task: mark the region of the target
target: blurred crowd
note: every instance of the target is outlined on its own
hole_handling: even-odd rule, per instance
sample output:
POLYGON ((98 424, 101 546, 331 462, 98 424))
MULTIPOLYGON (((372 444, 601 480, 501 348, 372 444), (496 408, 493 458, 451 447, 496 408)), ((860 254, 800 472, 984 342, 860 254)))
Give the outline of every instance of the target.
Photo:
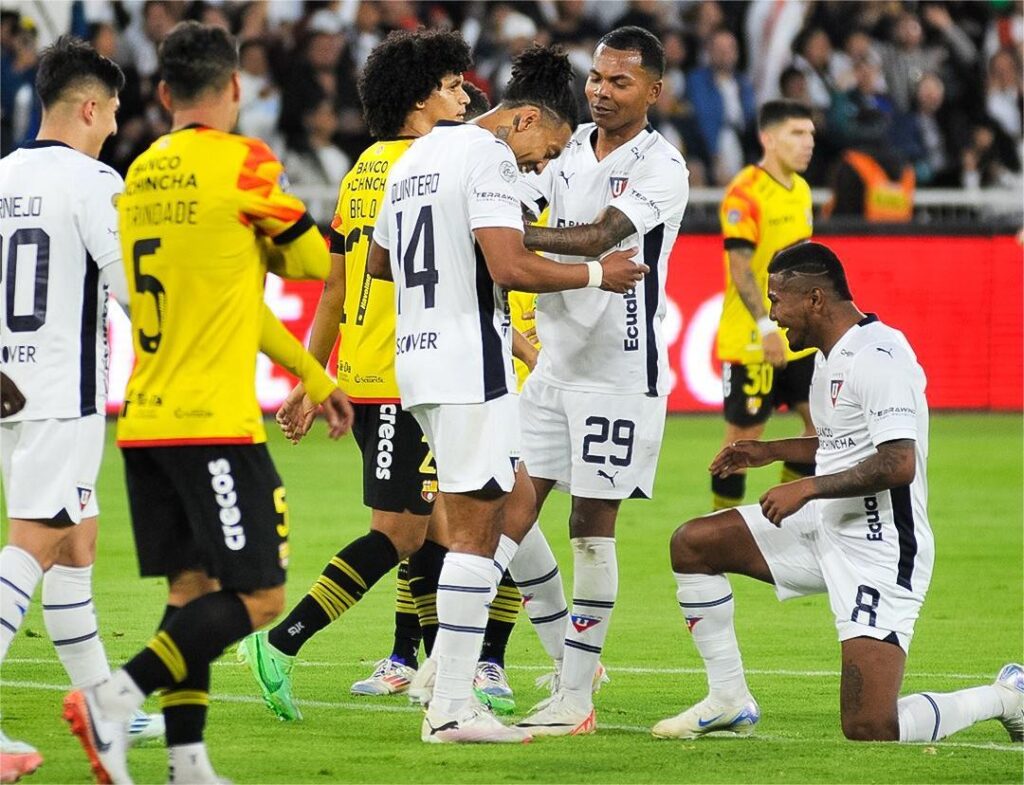
POLYGON ((654 31, 664 43, 668 64, 662 96, 650 119, 687 156, 693 185, 724 185, 745 164, 757 160, 756 107, 764 100, 782 96, 807 102, 815 112, 819 143, 807 177, 813 185, 827 185, 847 149, 867 150, 891 172, 912 166, 919 187, 1019 186, 1022 154, 1022 54, 1024 50, 1023 4, 1006 0, 926 2, 806 0, 755 0, 751 2, 704 0, 537 0, 522 2, 371 0, 302 1, 75 0, 71 2, 9 0, 2 11, 0 114, 3 155, 36 133, 40 109, 31 89, 39 50, 65 31, 80 35, 121 65, 127 76, 116 135, 103 150, 102 158, 122 172, 152 139, 168 130, 168 119, 155 97, 158 44, 179 19, 194 19, 225 26, 239 37, 242 80, 241 133, 265 139, 285 161, 292 183, 335 186, 369 141, 356 94, 356 78, 371 49, 392 29, 424 26, 460 29, 474 51, 475 65, 468 77, 496 101, 509 76, 510 59, 532 41, 563 44, 577 69, 580 100, 596 40, 618 25, 637 24, 654 31))

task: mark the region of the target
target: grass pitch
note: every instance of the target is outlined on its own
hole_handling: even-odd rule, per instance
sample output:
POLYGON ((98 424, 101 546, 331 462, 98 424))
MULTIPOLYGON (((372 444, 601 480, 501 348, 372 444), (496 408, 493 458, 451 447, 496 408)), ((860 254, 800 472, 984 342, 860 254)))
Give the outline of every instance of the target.
MULTIPOLYGON (((714 416, 669 418, 654 501, 625 503, 619 522, 620 593, 604 658, 613 681, 598 695, 598 734, 575 739, 543 739, 525 747, 434 747, 418 741, 420 715, 403 698, 355 698, 347 689, 391 648, 394 579, 387 576, 359 605, 305 646, 294 684, 306 718, 301 724, 281 724, 264 707, 248 672, 229 653, 215 665, 207 739, 217 771, 238 783, 687 783, 691 782, 1020 783, 1024 778, 1024 749, 1008 743, 1001 725, 990 721, 937 744, 854 744, 843 740, 838 721, 839 648, 824 596, 778 604, 770 587, 735 576, 736 623, 750 685, 764 713, 755 738, 708 738, 693 742, 654 741, 649 726, 705 696, 703 669, 676 606, 666 547, 675 525, 708 509, 707 464, 718 446, 722 425, 714 416)), ((1022 429, 1019 415, 935 415, 932 424, 929 509, 937 546, 935 573, 908 661, 905 691, 945 691, 990 682, 1003 663, 1024 658, 1024 527, 1022 523, 1022 429)), ((272 433, 270 449, 287 486, 293 531, 288 603, 300 598, 331 554, 367 529, 368 515, 361 505, 357 450, 351 439, 334 445, 319 430, 296 448, 272 433)), ((90 782, 88 763, 58 715, 66 681, 44 629, 37 597, 2 670, 3 730, 38 747, 47 761, 26 783, 90 782)), ((100 626, 111 662, 118 665, 147 641, 162 612, 166 592, 160 581, 137 578, 119 453, 109 440, 100 479, 101 539, 94 583, 100 626)), ((543 696, 532 681, 547 670, 543 653, 524 615, 509 647, 509 676, 523 712, 543 696)), ((542 520, 564 571, 572 571, 566 534, 567 499, 553 494, 542 520)), ((165 751, 152 746, 131 751, 130 766, 137 783, 167 781, 165 751)), ((776 468, 753 472, 747 498, 754 499, 779 477, 776 468)), ((797 429, 793 417, 778 417, 768 435, 785 436, 797 429)))

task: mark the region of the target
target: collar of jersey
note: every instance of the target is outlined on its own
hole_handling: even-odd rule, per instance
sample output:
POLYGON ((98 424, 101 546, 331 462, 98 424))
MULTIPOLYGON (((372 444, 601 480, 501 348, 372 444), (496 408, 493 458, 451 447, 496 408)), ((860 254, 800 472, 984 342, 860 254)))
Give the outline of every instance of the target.
POLYGON ((435 125, 435 127, 458 127, 467 125, 468 124, 460 121, 439 120, 435 125))
POLYGON ((29 149, 34 149, 50 147, 64 147, 70 149, 75 149, 63 142, 56 140, 37 140, 30 140, 22 144, 21 147, 29 149))
POLYGON ((879 321, 877 314, 873 313, 867 313, 864 318, 857 323, 857 326, 861 327, 866 326, 871 323, 879 321))

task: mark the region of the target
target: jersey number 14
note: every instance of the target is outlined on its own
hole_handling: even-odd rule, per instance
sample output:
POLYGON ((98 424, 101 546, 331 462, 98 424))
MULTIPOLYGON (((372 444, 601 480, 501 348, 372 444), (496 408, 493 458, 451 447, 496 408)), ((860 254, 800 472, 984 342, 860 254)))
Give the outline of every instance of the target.
MULTIPOLYGON (((435 263, 434 232, 431 205, 425 205, 420 210, 412 230, 408 245, 403 245, 402 229, 403 225, 403 212, 396 213, 398 254, 404 277, 404 288, 423 287, 424 308, 429 309, 435 307, 435 289, 439 279, 435 263), (416 270, 416 258, 422 246, 423 269, 416 270)), ((399 297, 398 310, 401 313, 401 297, 399 297)))

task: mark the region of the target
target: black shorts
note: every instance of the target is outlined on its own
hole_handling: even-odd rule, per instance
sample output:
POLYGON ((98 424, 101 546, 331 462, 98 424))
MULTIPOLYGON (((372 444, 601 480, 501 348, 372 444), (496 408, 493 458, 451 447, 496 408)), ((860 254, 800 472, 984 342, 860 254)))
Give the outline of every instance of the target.
POLYGON ((396 403, 374 404, 353 403, 355 418, 352 431, 363 458, 363 501, 368 508, 390 512, 408 512, 419 515, 430 515, 438 490, 436 469, 433 456, 420 427, 413 416, 396 403))
POLYGON ((795 405, 808 402, 810 383, 814 368, 814 354, 790 362, 782 369, 777 369, 768 363, 741 364, 723 363, 723 383, 724 415, 727 422, 740 427, 748 427, 765 423, 774 409, 784 406, 791 410, 795 405))
POLYGON ((141 576, 172 576, 184 570, 201 569, 219 580, 224 589, 245 592, 282 585, 286 576, 289 522, 284 487, 264 444, 123 448, 125 472, 134 535, 141 576))

